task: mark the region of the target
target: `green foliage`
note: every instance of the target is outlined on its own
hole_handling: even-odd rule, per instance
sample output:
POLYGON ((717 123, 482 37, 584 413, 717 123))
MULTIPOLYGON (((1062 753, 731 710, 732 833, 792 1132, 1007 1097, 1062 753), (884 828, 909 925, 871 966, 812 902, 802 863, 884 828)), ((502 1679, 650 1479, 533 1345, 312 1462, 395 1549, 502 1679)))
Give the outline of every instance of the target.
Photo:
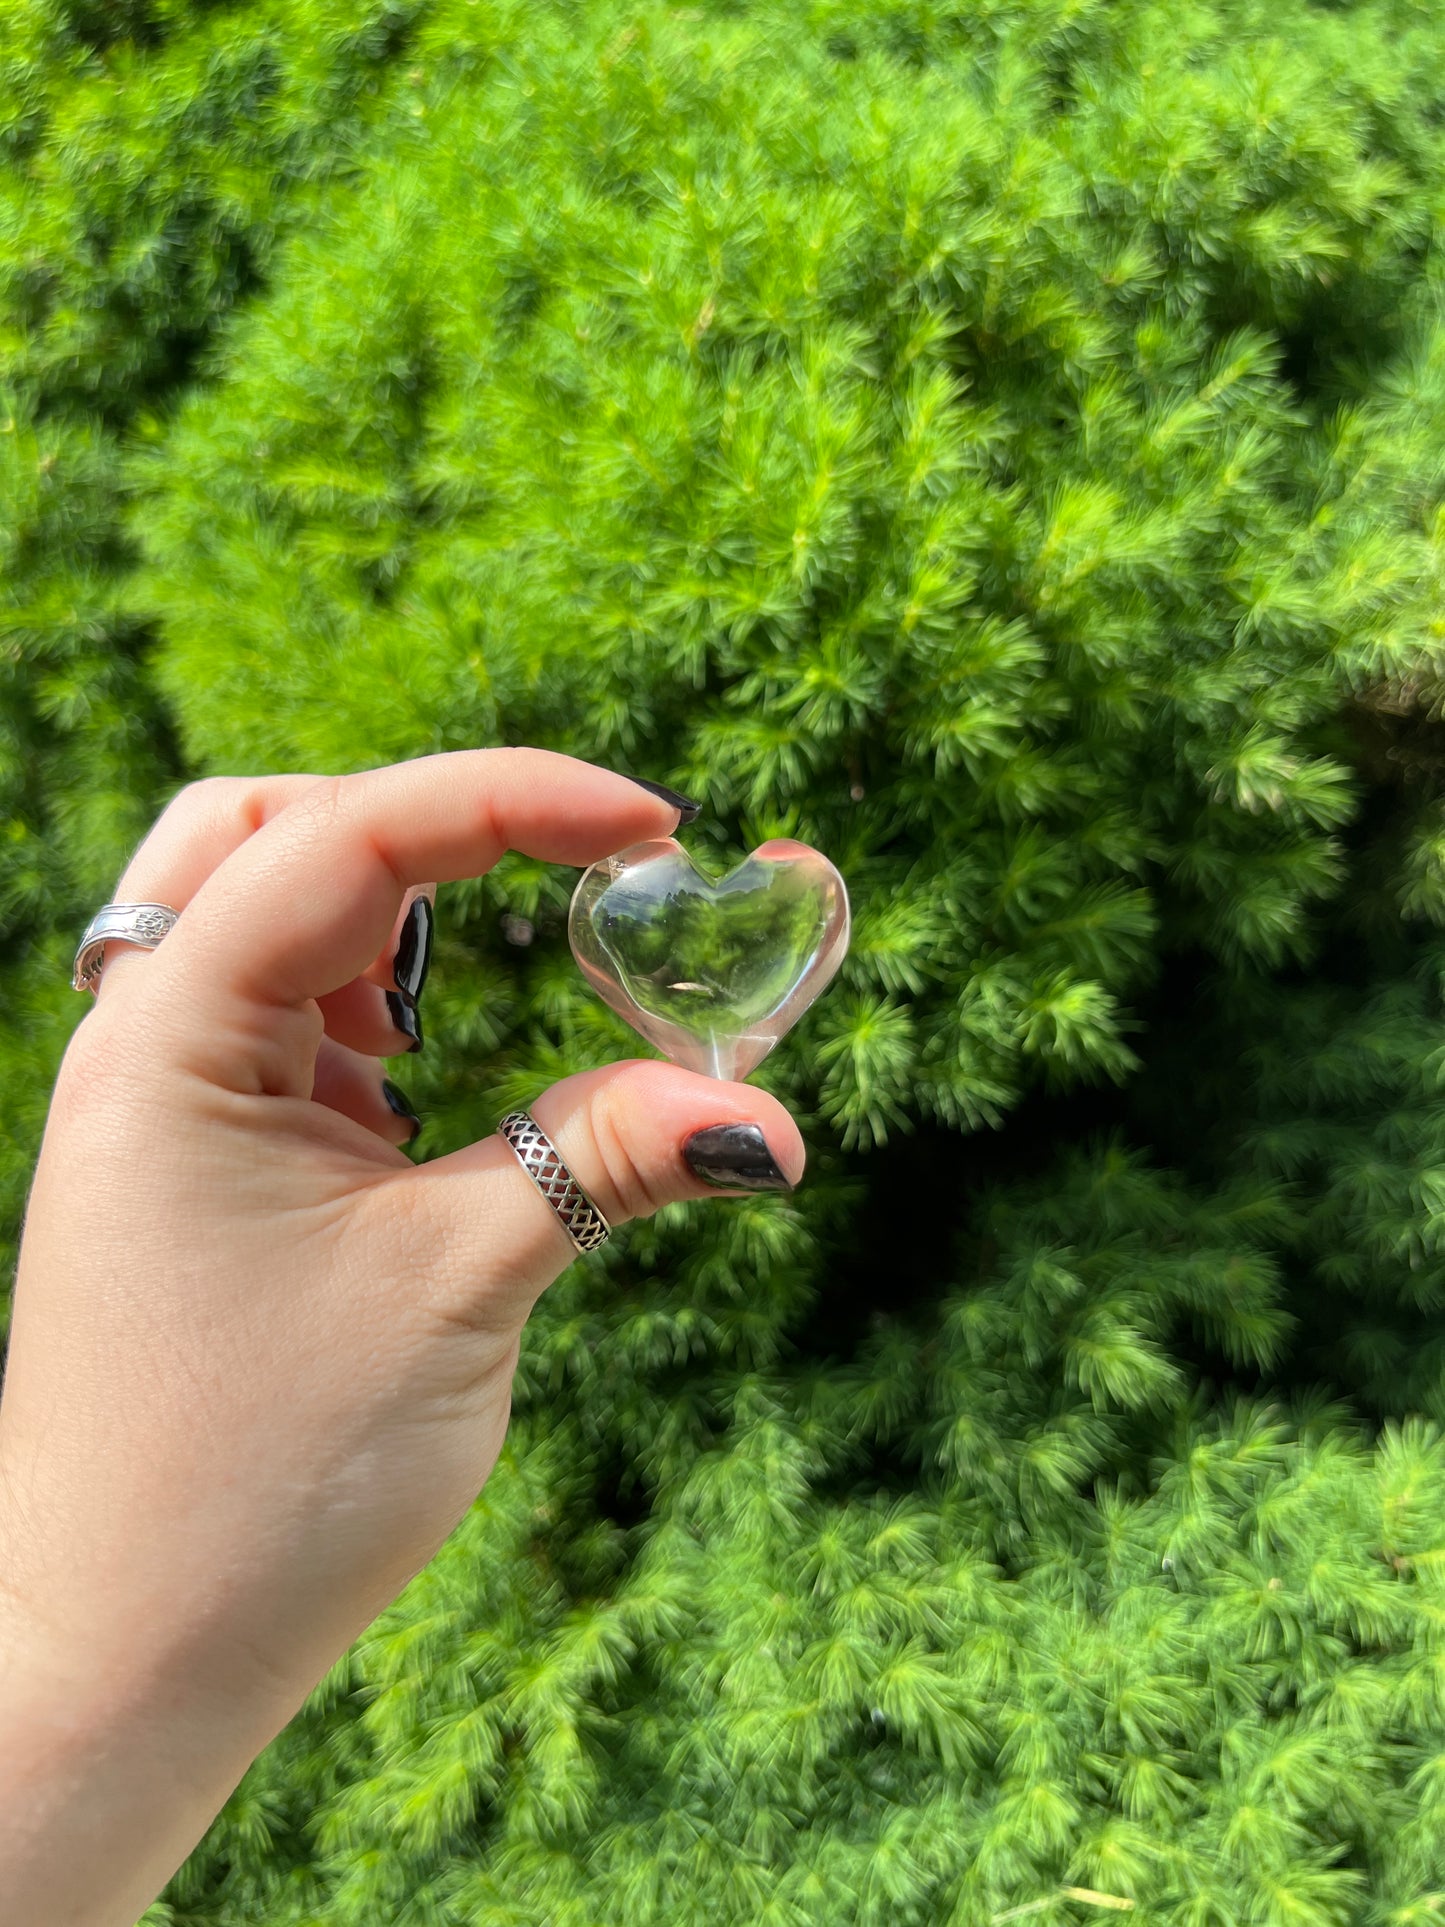
MULTIPOLYGON (((713 875, 777 834, 817 843, 849 880, 856 936, 840 982, 763 1069, 805 1124, 812 1170, 797 1197, 665 1211, 563 1277, 528 1326, 508 1454, 462 1528, 259 1761, 152 1918, 179 1927, 342 1923, 1085 1922, 1406 1927, 1445 1906, 1445 1178, 1441 600, 1445 486, 1440 23, 1404 2, 717 0, 691 7, 466 0, 355 7, 28 3, 0 24, 0 907, 9 941, 0 1036, 14 1131, 0 1167, 11 1250, 55 1063, 76 1014, 64 980, 75 932, 171 789, 200 771, 343 769, 478 743, 536 741, 673 782, 706 800, 691 840, 713 875)), ((511 858, 488 880, 444 888, 424 1058, 406 1069, 436 1151, 467 1141, 552 1078, 635 1046, 574 972, 562 928, 572 877, 511 858)))

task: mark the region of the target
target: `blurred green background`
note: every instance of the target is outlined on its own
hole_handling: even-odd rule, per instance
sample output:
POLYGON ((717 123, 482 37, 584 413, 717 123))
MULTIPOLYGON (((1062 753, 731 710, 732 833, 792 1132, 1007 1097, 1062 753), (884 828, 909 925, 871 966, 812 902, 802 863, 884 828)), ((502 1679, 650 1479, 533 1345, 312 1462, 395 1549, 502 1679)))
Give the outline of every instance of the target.
MULTIPOLYGON (((818 844, 848 877, 857 929, 844 975, 758 1074, 799 1112, 812 1162, 797 1196, 668 1209, 565 1274, 528 1326, 508 1452, 468 1520, 255 1766, 148 1921, 179 1927, 673 1927, 1133 1922, 1183 1927, 1405 1925, 1445 1913, 1445 1102, 1441 503, 1445 496, 1445 14, 1428 4, 1229 0, 718 0, 690 6, 395 0, 9 0, 0 23, 0 1043, 9 1126, 0 1161, 7 1276, 55 1069, 82 1007, 67 985, 76 936, 171 793, 199 773, 352 769, 473 744, 535 742, 679 786, 706 804, 688 843, 715 870, 780 833, 818 844)), ((481 1134, 554 1077, 637 1048, 577 975, 563 929, 573 874, 510 858, 489 879, 442 889, 423 1055, 395 1061, 439 1153, 481 1134)))

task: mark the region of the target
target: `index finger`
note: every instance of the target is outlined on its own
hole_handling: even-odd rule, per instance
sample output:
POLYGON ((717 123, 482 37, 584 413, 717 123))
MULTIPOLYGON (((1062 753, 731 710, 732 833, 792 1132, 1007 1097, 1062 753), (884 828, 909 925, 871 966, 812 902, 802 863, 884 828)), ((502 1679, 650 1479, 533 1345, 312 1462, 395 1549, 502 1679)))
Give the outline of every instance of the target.
POLYGON ((676 826, 680 811, 633 779, 557 753, 513 747, 446 753, 316 782, 242 843, 212 872, 152 958, 146 984, 194 1022, 193 1045, 211 1037, 230 1059, 226 1081, 257 1088, 240 1055, 274 1067, 274 1041, 265 1037, 264 1017, 326 995, 361 974, 375 958, 411 885, 480 876, 510 847, 547 861, 582 865, 676 826))

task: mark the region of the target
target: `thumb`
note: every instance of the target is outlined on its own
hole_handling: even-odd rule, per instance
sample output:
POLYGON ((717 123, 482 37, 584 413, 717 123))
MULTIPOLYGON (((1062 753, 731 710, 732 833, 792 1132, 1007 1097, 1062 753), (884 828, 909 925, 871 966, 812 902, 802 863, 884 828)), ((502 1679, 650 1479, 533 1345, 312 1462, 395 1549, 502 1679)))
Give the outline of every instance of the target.
MULTIPOLYGON (((548 1088, 530 1107, 530 1114, 612 1228, 673 1202, 765 1190, 792 1191, 804 1172, 805 1152, 797 1126, 779 1100, 749 1085, 717 1081, 664 1062, 632 1060, 569 1077, 548 1088)), ((578 1254, 569 1234, 506 1140, 497 1135, 396 1176, 427 1208, 423 1220, 444 1226, 450 1276, 474 1302, 454 1308, 470 1323, 522 1322, 539 1294, 578 1254)))

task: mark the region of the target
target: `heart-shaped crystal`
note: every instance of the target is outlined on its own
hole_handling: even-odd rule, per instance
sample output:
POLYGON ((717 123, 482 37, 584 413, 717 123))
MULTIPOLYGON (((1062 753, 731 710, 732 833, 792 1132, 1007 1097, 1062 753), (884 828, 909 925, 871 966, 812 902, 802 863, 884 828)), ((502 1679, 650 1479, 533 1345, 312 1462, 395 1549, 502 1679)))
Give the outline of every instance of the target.
POLYGON ((597 993, 649 1041, 682 1066, 729 1081, 746 1077, 832 980, 844 958, 849 938, 849 905, 843 878, 828 860, 807 845, 786 838, 767 841, 716 884, 698 871, 688 853, 672 838, 636 844, 586 870, 572 898, 568 928, 574 956, 597 993))

